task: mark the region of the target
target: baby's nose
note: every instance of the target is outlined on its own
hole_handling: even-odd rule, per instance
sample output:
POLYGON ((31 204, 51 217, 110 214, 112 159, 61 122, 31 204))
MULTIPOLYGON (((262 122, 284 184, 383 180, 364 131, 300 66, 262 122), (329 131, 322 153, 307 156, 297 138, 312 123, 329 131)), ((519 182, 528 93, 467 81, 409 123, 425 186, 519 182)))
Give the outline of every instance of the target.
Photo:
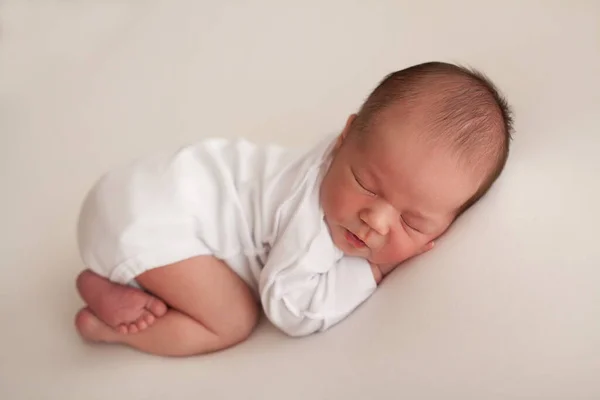
POLYGON ((393 223, 397 218, 397 214, 394 208, 386 204, 380 204, 376 207, 371 208, 362 211, 360 215, 361 220, 367 224, 370 228, 382 236, 386 236, 389 232, 393 223))

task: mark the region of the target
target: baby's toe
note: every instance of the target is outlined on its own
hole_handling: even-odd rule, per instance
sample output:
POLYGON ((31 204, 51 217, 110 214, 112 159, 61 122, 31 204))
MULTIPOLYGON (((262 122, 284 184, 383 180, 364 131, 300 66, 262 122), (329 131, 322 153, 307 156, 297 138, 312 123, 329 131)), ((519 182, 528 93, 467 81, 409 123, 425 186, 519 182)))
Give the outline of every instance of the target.
POLYGON ((154 315, 150 313, 148 313, 143 316, 143 320, 147 323, 148 326, 152 325, 155 321, 155 319, 156 319, 154 315))
POLYGON ((117 329, 120 334, 126 334, 128 333, 128 329, 127 325, 122 324, 120 325, 119 325, 117 329))
POLYGON ((148 324, 143 320, 138 320, 135 325, 137 326, 139 332, 147 328, 148 326, 148 324))
POLYGON ((160 300, 156 298, 151 298, 147 304, 146 309, 150 311, 154 316, 159 317, 163 316, 167 311, 167 307, 165 303, 160 300))
POLYGON ((128 331, 128 333, 133 334, 140 332, 136 324, 134 323, 131 324, 129 324, 128 331))

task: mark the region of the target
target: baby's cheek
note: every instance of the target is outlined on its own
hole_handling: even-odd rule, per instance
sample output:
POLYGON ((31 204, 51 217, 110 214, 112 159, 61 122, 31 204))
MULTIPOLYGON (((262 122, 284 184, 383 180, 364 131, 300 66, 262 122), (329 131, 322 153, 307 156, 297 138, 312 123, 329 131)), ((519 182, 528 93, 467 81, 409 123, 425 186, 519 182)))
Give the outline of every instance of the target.
POLYGON ((395 250, 391 250, 386 248, 382 248, 374 254, 368 259, 375 264, 383 264, 398 263, 402 261, 399 253, 395 250))
POLYGON ((337 214, 336 209, 336 204, 338 201, 337 197, 333 191, 331 190, 330 190, 326 192, 326 196, 322 199, 322 205, 325 211, 330 217, 334 217, 337 214))
POLYGON ((325 200, 324 206, 325 212, 328 214, 329 218, 333 219, 337 221, 339 219, 338 212, 337 202, 335 196, 332 196, 325 200))
POLYGON ((336 215, 337 219, 347 219, 348 214, 352 212, 351 208, 352 204, 351 200, 349 196, 344 196, 344 191, 340 191, 333 193, 330 203, 330 212, 335 215, 336 215))
POLYGON ((416 250, 413 244, 409 242, 398 242, 390 243, 385 246, 377 257, 382 259, 381 263, 382 262, 389 263, 399 263, 404 261, 416 254, 416 250))

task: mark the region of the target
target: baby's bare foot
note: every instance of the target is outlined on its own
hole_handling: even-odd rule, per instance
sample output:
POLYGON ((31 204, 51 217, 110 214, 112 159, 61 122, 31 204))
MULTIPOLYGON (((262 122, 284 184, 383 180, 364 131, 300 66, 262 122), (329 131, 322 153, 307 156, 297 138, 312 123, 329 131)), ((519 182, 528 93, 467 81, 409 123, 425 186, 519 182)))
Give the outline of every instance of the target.
MULTIPOLYGON (((153 296, 139 289, 114 283, 86 269, 77 279, 77 287, 81 296, 88 306, 90 311, 101 321, 121 333, 135 333, 145 329, 154 323, 155 319, 164 315, 168 309, 165 303, 153 296)), ((88 317, 81 317, 85 320, 88 317)))

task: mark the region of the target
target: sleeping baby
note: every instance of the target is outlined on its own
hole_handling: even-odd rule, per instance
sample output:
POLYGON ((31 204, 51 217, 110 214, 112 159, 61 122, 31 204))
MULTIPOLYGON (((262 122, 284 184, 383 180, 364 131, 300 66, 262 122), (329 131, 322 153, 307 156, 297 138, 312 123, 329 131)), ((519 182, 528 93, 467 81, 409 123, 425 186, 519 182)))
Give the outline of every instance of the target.
POLYGON ((77 288, 86 305, 76 316, 76 326, 82 337, 93 342, 121 343, 154 355, 187 356, 225 349, 247 339, 256 325, 262 310, 274 325, 291 336, 302 336, 326 330, 345 318, 372 295, 383 278, 404 261, 432 249, 435 242, 462 213, 484 196, 499 176, 507 161, 512 125, 510 108, 489 79, 475 71, 442 62, 429 62, 391 73, 375 88, 357 113, 350 116, 339 135, 325 138, 307 151, 297 152, 274 145, 260 146, 244 140, 209 139, 183 148, 174 153, 139 160, 104 175, 86 196, 78 222, 78 244, 86 269, 77 277, 77 288))

